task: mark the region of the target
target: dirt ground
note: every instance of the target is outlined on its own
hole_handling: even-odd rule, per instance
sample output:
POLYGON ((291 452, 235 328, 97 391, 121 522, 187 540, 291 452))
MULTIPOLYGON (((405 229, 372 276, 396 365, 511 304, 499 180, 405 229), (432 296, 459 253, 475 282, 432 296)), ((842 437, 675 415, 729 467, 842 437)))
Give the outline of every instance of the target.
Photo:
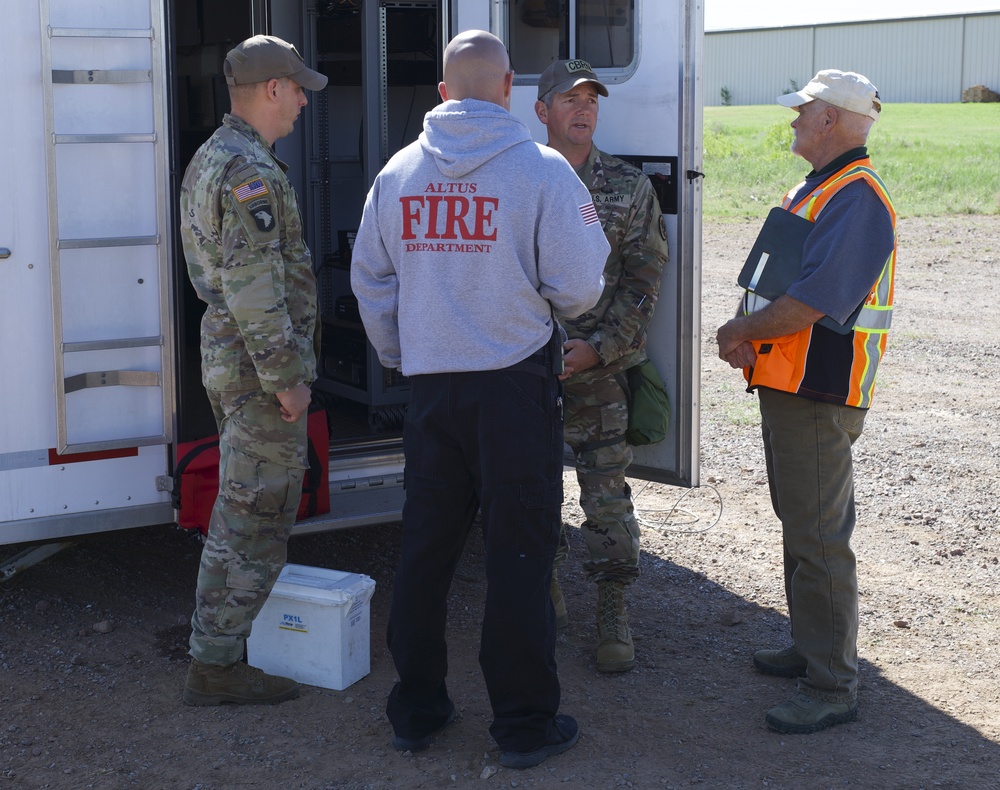
MULTIPOLYGON (((399 530, 391 526, 293 538, 289 561, 366 573, 378 583, 371 605, 371 674, 341 693, 307 686, 300 699, 271 708, 187 708, 179 700, 187 663, 184 651, 200 546, 172 525, 92 537, 33 568, 0 599, 0 788, 120 788, 214 790, 245 788, 436 788, 467 785, 500 787, 923 788, 983 788, 1000 786, 1000 547, 995 533, 1000 495, 999 323, 994 316, 1000 264, 1000 216, 901 221, 896 315, 875 403, 855 452, 859 522, 855 540, 861 587, 860 720, 811 736, 784 736, 766 729, 763 712, 793 694, 793 681, 757 675, 749 660, 755 648, 786 644, 787 622, 781 580, 780 532, 770 509, 754 399, 743 391, 739 375, 715 357, 714 330, 735 308, 735 275, 760 223, 706 223, 704 231, 701 489, 690 491, 633 483, 644 528, 641 580, 628 591, 638 662, 633 672, 606 677, 595 672, 595 591, 573 561, 562 574, 572 621, 556 644, 565 711, 579 718, 582 734, 577 748, 523 772, 498 768, 498 749, 488 735, 489 707, 476 658, 483 593, 481 543, 473 538, 454 582, 450 621, 450 688, 460 715, 427 753, 401 755, 392 749, 383 707, 395 675, 383 639, 399 530)), ((566 521, 579 523, 572 477, 567 477, 566 521)), ((586 550, 574 531, 575 559, 586 550)))

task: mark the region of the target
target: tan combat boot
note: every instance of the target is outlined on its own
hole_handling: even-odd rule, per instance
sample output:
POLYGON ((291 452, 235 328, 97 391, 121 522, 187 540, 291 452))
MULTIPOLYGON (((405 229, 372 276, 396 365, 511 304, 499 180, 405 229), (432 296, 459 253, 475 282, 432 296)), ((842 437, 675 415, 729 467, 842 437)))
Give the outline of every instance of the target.
POLYGON ((753 658, 753 663, 756 669, 760 672, 771 675, 790 678, 805 677, 807 673, 807 662, 797 651, 793 645, 782 649, 766 649, 755 651, 753 658))
POLYGON ((598 627, 599 643, 597 651, 597 669, 601 672, 621 672, 631 670, 635 663, 633 642, 627 622, 624 599, 625 583, 618 581, 600 581, 598 585, 598 627))
POLYGON ((185 704, 195 706, 208 706, 226 703, 241 704, 274 704, 298 697, 300 689, 296 682, 288 678, 268 674, 243 662, 239 662, 226 666, 209 665, 193 659, 186 681, 183 697, 185 704))
POLYGON ((555 623, 557 629, 565 628, 568 624, 568 615, 564 595, 558 583, 557 570, 553 568, 552 578, 550 586, 550 595, 555 612, 555 623))

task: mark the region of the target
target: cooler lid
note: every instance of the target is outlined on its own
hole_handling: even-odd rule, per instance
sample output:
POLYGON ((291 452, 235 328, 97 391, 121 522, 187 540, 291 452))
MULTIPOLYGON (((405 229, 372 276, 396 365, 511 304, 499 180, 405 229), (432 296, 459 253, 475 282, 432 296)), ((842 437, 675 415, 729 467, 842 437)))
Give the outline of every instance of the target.
POLYGON ((322 603, 345 604, 369 598, 375 586, 375 581, 365 575, 324 568, 292 564, 286 564, 280 574, 272 592, 283 597, 297 600, 322 603))

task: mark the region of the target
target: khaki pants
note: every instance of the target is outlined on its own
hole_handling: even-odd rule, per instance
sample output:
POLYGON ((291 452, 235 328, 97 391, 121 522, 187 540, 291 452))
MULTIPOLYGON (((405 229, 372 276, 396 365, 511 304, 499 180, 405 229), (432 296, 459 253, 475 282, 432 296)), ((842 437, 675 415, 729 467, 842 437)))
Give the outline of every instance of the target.
POLYGON ((818 402, 761 387, 759 394, 764 449, 773 508, 782 524, 785 572, 785 587, 795 648, 807 661, 807 675, 798 682, 802 690, 818 698, 835 702, 854 701, 857 687, 858 588, 855 556, 849 544, 856 522, 853 478, 852 445, 862 433, 866 410, 818 402))

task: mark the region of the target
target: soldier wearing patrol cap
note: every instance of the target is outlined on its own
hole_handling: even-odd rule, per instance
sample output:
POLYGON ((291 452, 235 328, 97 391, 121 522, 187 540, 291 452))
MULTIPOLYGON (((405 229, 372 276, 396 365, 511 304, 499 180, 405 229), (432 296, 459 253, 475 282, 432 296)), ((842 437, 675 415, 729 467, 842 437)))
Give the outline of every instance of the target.
POLYGON ((317 316, 316 284, 295 193, 271 147, 276 140, 291 133, 306 99, 304 89, 323 90, 327 77, 307 67, 293 45, 272 36, 256 35, 230 50, 223 65, 232 107, 220 128, 199 148, 185 172, 180 195, 181 235, 189 276, 199 298, 208 305, 202 323, 202 376, 220 432, 220 491, 213 510, 200 565, 190 641, 191 664, 182 699, 189 705, 272 704, 296 697, 300 688, 292 679, 268 675, 241 661, 251 626, 285 562, 287 541, 298 507, 307 460, 306 415, 316 374, 317 316))
MULTIPOLYGON (((552 62, 540 76, 535 111, 547 129, 548 145, 563 154, 589 191, 611 249, 604 271, 605 290, 594 308, 573 319, 559 318, 569 337, 565 347, 565 439, 574 452, 585 520, 582 526, 590 558, 584 565, 588 579, 598 582, 598 628, 597 669, 602 672, 622 672, 634 667, 634 647, 625 612, 624 589, 639 575, 640 534, 625 473, 633 457, 625 437, 629 417, 624 372, 645 359, 646 329, 657 301, 662 268, 669 258, 665 224, 650 180, 633 166, 601 151, 592 143, 598 116, 598 97, 609 94, 586 61, 577 59, 552 62)), ((565 601, 554 571, 551 593, 559 626, 568 623, 565 601)), ((567 558, 569 547, 565 523, 555 569, 567 558)))

